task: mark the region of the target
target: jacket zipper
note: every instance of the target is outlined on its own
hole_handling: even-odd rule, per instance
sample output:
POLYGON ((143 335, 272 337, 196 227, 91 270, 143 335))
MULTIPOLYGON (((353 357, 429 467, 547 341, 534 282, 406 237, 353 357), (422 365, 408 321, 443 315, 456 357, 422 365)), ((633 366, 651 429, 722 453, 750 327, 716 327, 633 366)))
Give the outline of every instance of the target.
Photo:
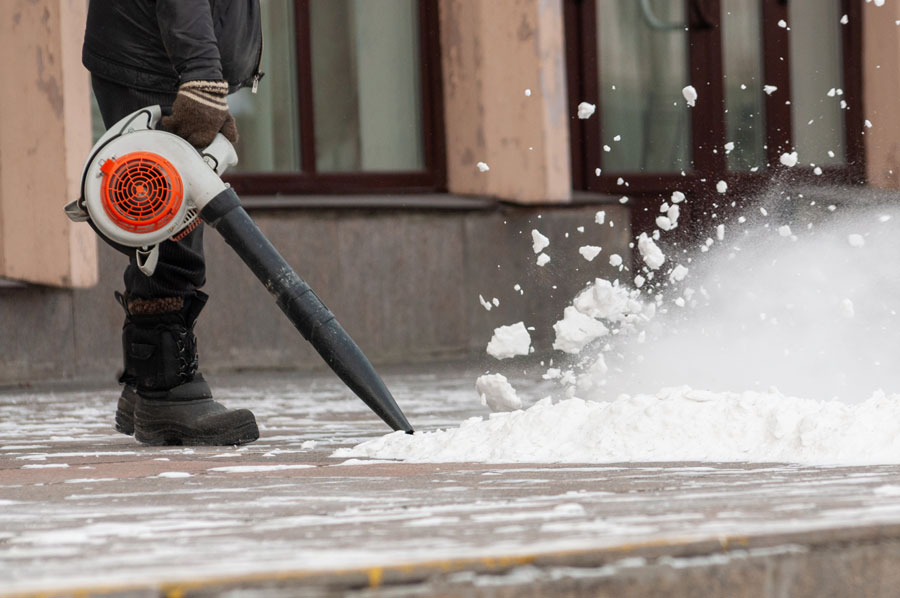
POLYGON ((260 45, 258 58, 256 68, 252 80, 251 93, 255 94, 258 92, 259 82, 262 76, 260 70, 264 47, 264 34, 262 31, 262 27, 260 27, 260 45))

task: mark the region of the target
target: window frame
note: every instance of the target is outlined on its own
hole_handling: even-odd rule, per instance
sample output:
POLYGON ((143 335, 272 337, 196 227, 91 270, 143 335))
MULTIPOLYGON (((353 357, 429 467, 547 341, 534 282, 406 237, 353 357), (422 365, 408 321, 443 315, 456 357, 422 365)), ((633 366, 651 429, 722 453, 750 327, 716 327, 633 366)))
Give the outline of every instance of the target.
MULTIPOLYGON (((691 153, 694 170, 685 174, 640 172, 594 175, 594 169, 602 164, 601 137, 603 111, 598 109, 592 118, 583 121, 570 117, 573 189, 586 192, 634 196, 667 194, 676 189, 693 192, 701 192, 723 179, 732 191, 749 192, 761 190, 786 167, 780 164, 780 155, 792 145, 792 111, 783 98, 791 98, 789 32, 776 24, 780 19, 788 20, 788 0, 761 0, 761 20, 763 40, 763 75, 765 83, 778 86, 779 93, 765 96, 767 168, 754 173, 728 170, 725 153, 721 150, 726 142, 724 63, 721 21, 721 0, 687 0, 689 78, 692 85, 722 110, 696 110, 691 112, 691 153), (629 183, 627 187, 616 183, 620 177, 629 183), (720 84, 706 86, 707 81, 720 84)), ((791 169, 792 180, 804 184, 820 183, 858 185, 866 183, 862 72, 862 0, 840 0, 843 13, 848 15, 849 23, 841 28, 843 85, 844 97, 851 109, 844 111, 846 165, 822 167, 822 176, 814 175, 812 167, 797 165, 791 169)), ((578 102, 586 101, 599 106, 598 61, 596 30, 597 14, 595 0, 564 0, 569 99, 569 115, 576 115, 578 102)))
POLYGON ((278 195, 299 195, 417 193, 441 192, 446 190, 447 181, 443 118, 442 84, 438 0, 418 0, 418 8, 424 169, 420 171, 319 172, 316 164, 310 17, 310 0, 293 0, 296 38, 296 58, 301 159, 301 170, 294 172, 275 172, 243 173, 231 175, 224 178, 239 194, 251 196, 278 195))

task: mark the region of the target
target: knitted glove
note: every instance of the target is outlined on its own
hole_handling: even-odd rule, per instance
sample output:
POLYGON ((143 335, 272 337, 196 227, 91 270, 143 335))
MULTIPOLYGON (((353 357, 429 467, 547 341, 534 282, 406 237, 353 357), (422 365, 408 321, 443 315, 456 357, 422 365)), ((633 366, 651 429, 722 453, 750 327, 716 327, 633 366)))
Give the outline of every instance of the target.
POLYGON ((235 143, 238 137, 236 125, 225 98, 228 92, 228 83, 224 81, 198 81, 186 82, 180 85, 172 107, 171 115, 164 117, 161 122, 163 129, 182 137, 197 148, 204 148, 212 142, 217 133, 221 132, 230 142, 235 143))

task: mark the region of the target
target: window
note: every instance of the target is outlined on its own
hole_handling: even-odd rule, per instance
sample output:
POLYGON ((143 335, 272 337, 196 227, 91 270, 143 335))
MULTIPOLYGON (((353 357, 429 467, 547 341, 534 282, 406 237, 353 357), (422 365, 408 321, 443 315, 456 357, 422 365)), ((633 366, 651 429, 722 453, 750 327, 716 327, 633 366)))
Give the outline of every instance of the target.
POLYGON ((575 189, 628 195, 659 194, 676 189, 705 189, 724 179, 731 188, 755 188, 783 169, 781 154, 796 151, 800 162, 790 171, 792 180, 862 183, 865 176, 861 87, 861 0, 566 0, 566 31, 571 115, 582 101, 598 104, 595 115, 585 120, 572 119, 573 184, 575 189), (691 109, 681 94, 686 85, 693 85, 699 97, 691 109))
POLYGON ((256 95, 245 89, 229 97, 230 107, 237 120, 240 136, 237 148, 241 163, 228 179, 240 194, 276 194, 426 191, 440 190, 445 186, 436 0, 261 0, 265 45, 262 68, 266 74, 256 95))

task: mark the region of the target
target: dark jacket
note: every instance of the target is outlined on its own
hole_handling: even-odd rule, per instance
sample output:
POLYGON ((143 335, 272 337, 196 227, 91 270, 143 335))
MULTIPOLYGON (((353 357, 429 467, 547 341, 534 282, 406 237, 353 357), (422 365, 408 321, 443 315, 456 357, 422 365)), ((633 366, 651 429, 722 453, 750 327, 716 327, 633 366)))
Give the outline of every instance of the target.
POLYGON ((252 84, 258 76, 262 47, 259 0, 90 0, 82 57, 83 64, 92 74, 127 86, 150 91, 175 91, 180 83, 195 80, 227 80, 232 91, 252 84))

